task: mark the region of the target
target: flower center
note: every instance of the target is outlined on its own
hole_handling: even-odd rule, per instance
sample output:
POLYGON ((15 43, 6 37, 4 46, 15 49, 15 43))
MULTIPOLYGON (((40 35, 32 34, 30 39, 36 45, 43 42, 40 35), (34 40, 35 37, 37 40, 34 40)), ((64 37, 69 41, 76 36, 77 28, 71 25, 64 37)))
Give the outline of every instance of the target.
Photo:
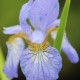
POLYGON ((45 50, 49 45, 48 40, 47 42, 47 38, 51 32, 52 31, 56 31, 58 29, 55 27, 50 28, 49 30, 47 30, 46 34, 45 39, 42 43, 38 44, 30 41, 30 40, 26 34, 24 33, 19 33, 14 35, 9 38, 8 43, 11 44, 14 40, 14 39, 19 37, 25 39, 25 40, 28 44, 28 48, 34 53, 38 52, 39 50, 44 51, 45 51, 45 50))
POLYGON ((49 45, 48 41, 46 39, 43 43, 39 44, 33 43, 27 38, 26 34, 22 33, 18 33, 18 34, 11 36, 8 41, 9 44, 13 42, 15 39, 16 38, 20 37, 24 39, 25 39, 25 40, 28 44, 28 48, 34 53, 38 52, 39 50, 44 51, 49 45))
POLYGON ((29 49, 34 53, 38 52, 39 50, 44 51, 49 45, 48 41, 44 41, 42 44, 30 43, 28 46, 29 49))

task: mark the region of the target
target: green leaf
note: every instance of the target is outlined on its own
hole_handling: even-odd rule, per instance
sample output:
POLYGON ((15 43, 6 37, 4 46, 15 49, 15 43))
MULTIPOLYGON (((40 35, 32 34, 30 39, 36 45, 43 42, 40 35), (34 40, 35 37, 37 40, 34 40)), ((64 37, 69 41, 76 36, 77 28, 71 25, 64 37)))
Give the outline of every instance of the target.
POLYGON ((4 73, 3 74, 3 69, 5 61, 1 48, 0 46, 0 80, 11 80, 7 78, 6 77, 4 73))
POLYGON ((60 52, 61 52, 61 46, 63 38, 63 37, 65 30, 68 16, 70 5, 71 0, 66 0, 62 13, 60 21, 60 25, 59 25, 57 34, 56 39, 54 45, 55 48, 60 52))

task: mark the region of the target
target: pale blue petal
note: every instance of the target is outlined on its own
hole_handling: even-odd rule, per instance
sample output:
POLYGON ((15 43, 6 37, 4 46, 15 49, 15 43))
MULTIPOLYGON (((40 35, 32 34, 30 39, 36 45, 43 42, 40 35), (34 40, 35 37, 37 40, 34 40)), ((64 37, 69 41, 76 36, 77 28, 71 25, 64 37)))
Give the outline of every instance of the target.
POLYGON ((76 63, 80 60, 79 59, 78 55, 76 51, 69 42, 66 36, 64 36, 62 44, 62 49, 65 53, 69 59, 72 63, 76 63))
POLYGON ((30 11, 29 17, 30 21, 34 28, 35 27, 36 29, 40 29, 44 31, 45 31, 47 27, 51 24, 57 19, 59 12, 59 5, 58 0, 35 0, 35 1, 30 11))
POLYGON ((21 26, 19 25, 15 25, 17 26, 13 26, 6 28, 4 28, 3 33, 6 34, 15 34, 23 32, 24 34, 24 32, 21 26))
POLYGON ((54 80, 58 79, 58 75, 61 69, 62 65, 62 61, 61 57, 59 53, 56 49, 52 47, 48 47, 45 51, 40 51, 40 50, 37 52, 35 54, 28 49, 25 50, 24 53, 21 58, 20 63, 20 64, 22 71, 26 77, 27 80, 54 80))
POLYGON ((13 79, 11 78, 18 77, 18 65, 19 61, 24 49, 24 44, 22 39, 20 38, 16 38, 11 44, 7 43, 8 50, 8 54, 7 57, 3 71, 6 75, 7 77, 13 79))
MULTIPOLYGON (((79 59, 78 55, 76 51, 72 46, 68 40, 66 36, 66 33, 65 33, 63 38, 62 45, 62 49, 67 56, 69 60, 73 63, 77 63, 79 60, 79 59)), ((53 39, 55 40, 56 38, 57 31, 55 31, 51 33, 53 39)))
POLYGON ((41 43, 45 40, 45 33, 39 30, 34 30, 36 31, 32 31, 34 32, 30 35, 29 36, 30 41, 34 43, 40 44, 41 43))
POLYGON ((32 31, 31 27, 30 27, 26 21, 28 18, 29 12, 33 3, 33 0, 29 0, 29 2, 23 5, 20 12, 19 19, 20 24, 23 29, 28 36, 32 31))
POLYGON ((55 27, 59 26, 60 22, 60 19, 56 19, 53 23, 49 25, 47 29, 52 28, 50 27, 54 27, 57 26, 55 27))

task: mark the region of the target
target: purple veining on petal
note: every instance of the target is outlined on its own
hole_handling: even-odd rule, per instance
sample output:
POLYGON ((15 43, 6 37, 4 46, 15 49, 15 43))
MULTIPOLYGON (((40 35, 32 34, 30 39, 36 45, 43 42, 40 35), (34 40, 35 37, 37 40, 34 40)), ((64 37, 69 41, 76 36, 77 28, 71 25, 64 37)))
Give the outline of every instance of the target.
POLYGON ((26 77, 27 80, 54 80, 58 79, 58 75, 61 69, 62 65, 62 61, 61 57, 59 53, 56 49, 52 47, 48 47, 44 52, 42 51, 35 52, 37 53, 35 54, 33 53, 28 49, 25 50, 24 53, 21 58, 20 63, 20 64, 22 71, 26 77))
MULTIPOLYGON (((12 41, 14 42, 8 43, 7 44, 8 50, 8 54, 5 65, 3 70, 7 77, 13 79, 11 78, 18 77, 18 64, 20 60, 20 65, 22 70, 24 74, 28 80, 54 80, 58 79, 58 75, 61 69, 62 65, 62 60, 60 55, 58 51, 54 48, 49 46, 44 52, 39 50, 36 54, 34 54, 28 49, 27 48, 24 52, 24 43, 22 39, 21 38, 17 38, 12 41)), ((4 28, 4 31, 2 31, 6 34, 16 34, 20 32, 26 33, 28 36, 31 42, 35 43, 40 44, 45 40, 46 34, 45 34, 47 29, 48 29, 49 26, 54 25, 58 25, 58 21, 57 19, 59 11, 59 4, 58 0, 29 0, 28 3, 24 4, 21 9, 20 13, 19 18, 20 25, 14 26, 12 26, 8 28, 4 28), (36 30, 32 31, 31 26, 25 21, 28 19, 29 19, 32 25, 35 29, 36 30)))

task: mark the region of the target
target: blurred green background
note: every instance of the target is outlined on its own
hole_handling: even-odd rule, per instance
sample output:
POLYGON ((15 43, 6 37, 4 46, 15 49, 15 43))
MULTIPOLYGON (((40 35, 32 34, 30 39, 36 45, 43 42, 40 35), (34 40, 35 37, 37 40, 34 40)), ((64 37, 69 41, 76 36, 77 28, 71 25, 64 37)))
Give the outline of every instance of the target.
MULTIPOLYGON (((2 47, 2 51, 3 51, 5 58, 7 54, 6 42, 9 37, 9 35, 4 35, 2 31, 3 31, 3 27, 7 27, 19 24, 19 19, 18 21, 19 15, 19 13, 21 8, 23 4, 27 2, 27 0, 0 0, 0 46, 2 47)), ((77 51, 80 57, 80 0, 72 0, 69 14, 68 19, 66 30, 67 35, 69 40, 74 47, 77 51)), ((63 66, 59 76, 59 80, 80 80, 80 62, 76 63, 78 64, 73 64, 69 62, 69 61, 65 55, 65 54, 62 53, 63 61, 63 66)), ((25 80, 25 78, 20 69, 19 70, 19 78, 17 79, 12 79, 15 80, 25 80)), ((60 14, 61 16, 61 12, 63 8, 65 1, 66 0, 59 0, 60 4, 60 14)))

